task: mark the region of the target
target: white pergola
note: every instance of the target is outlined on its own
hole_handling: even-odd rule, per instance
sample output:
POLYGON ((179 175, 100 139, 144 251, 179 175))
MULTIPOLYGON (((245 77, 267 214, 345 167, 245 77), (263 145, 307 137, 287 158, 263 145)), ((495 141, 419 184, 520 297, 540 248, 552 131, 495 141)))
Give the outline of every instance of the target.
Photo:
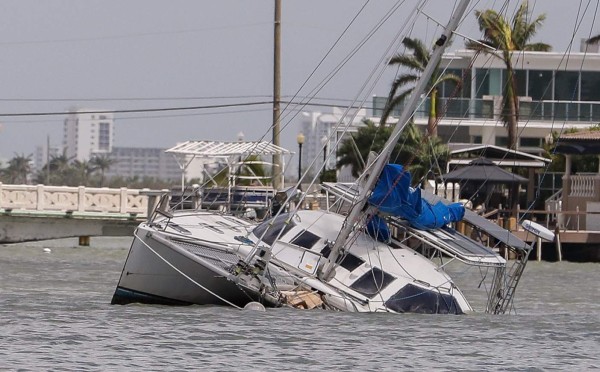
MULTIPOLYGON (((182 190, 184 189, 185 177, 185 171, 192 161, 197 158, 210 159, 224 159, 229 167, 238 162, 241 157, 245 157, 253 155, 265 156, 272 155, 289 155, 294 153, 281 147, 265 141, 241 141, 231 142, 209 141, 187 141, 174 146, 164 152, 173 154, 182 172, 182 190)), ((285 169, 285 161, 283 161, 281 170, 272 177, 281 177, 283 182, 283 176, 285 169)))

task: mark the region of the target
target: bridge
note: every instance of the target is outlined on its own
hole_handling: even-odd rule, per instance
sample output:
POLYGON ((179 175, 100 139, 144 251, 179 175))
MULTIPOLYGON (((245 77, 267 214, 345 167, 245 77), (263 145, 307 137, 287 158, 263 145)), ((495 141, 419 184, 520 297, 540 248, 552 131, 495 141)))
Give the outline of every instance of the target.
POLYGON ((152 209, 158 196, 169 190, 92 188, 82 186, 76 187, 36 185, 9 185, 0 183, 0 240, 1 244, 72 237, 79 237, 80 245, 89 245, 89 236, 131 236, 136 226, 148 216, 152 209))

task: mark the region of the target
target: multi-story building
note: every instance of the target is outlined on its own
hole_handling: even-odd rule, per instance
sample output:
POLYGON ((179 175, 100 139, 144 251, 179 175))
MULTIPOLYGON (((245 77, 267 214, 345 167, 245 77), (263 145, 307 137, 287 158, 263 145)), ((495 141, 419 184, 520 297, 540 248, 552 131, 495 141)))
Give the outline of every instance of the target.
MULTIPOLYGON (((600 122, 600 53, 590 53, 598 49, 584 49, 579 53, 527 52, 515 52, 513 57, 519 100, 518 149, 523 152, 541 155, 543 143, 551 138, 551 132, 561 133, 573 128, 582 130, 600 122)), ((438 134, 446 143, 471 143, 506 147, 508 141, 507 130, 501 118, 502 87, 505 82, 505 68, 501 60, 488 54, 479 54, 471 50, 461 50, 444 55, 441 65, 449 71, 463 78, 462 90, 457 90, 454 83, 443 83, 439 89, 442 117, 438 124, 438 134)), ((306 113, 301 124, 306 140, 303 150, 303 170, 322 150, 320 138, 331 133, 341 118, 343 111, 335 108, 332 114, 306 113)), ((429 100, 426 99, 419 107, 414 117, 415 123, 425 129, 428 120, 429 100)), ((378 122, 387 98, 375 96, 373 100, 371 121, 378 122)), ((353 132, 365 117, 364 111, 355 116, 352 125, 347 131, 353 132)), ((343 170, 338 173, 338 180, 348 181, 348 173, 343 170)), ((335 167, 335 160, 332 156, 328 161, 327 167, 335 167)), ((392 114, 397 117, 403 107, 397 107, 392 114)), ((316 164, 319 168, 323 161, 316 164)))
MULTIPOLYGON (((325 169, 336 169, 336 152, 332 150, 331 146, 335 146, 347 125, 351 122, 352 131, 356 131, 361 122, 366 118, 366 109, 355 110, 344 115, 345 111, 339 108, 333 108, 332 113, 310 112, 303 112, 300 125, 305 138, 302 150, 302 168, 303 172, 308 171, 313 176, 321 170, 325 161, 326 163, 325 169), (310 170, 308 168, 314 159, 318 159, 310 170)), ((339 173, 337 178, 340 179, 339 173)))
POLYGON ((66 151, 66 155, 70 158, 82 161, 88 160, 95 154, 107 154, 111 152, 114 138, 114 121, 112 113, 95 113, 99 110, 83 109, 72 109, 68 115, 64 122, 64 133, 63 144, 66 151))
MULTIPOLYGON (((600 122, 600 53, 590 53, 589 50, 580 53, 536 52, 516 52, 512 54, 519 99, 518 149, 527 152, 539 152, 541 147, 552 131, 560 133, 569 128, 584 129, 595 123, 600 122)), ((476 143, 506 146, 508 140, 507 131, 501 119, 502 88, 505 83, 506 69, 501 60, 488 54, 479 54, 471 50, 461 50, 444 56, 441 66, 448 66, 446 71, 462 77, 463 87, 458 92, 454 83, 443 83, 439 91, 443 117, 438 124, 438 134, 448 142, 476 143)), ((415 123, 426 126, 429 103, 427 100, 415 114, 415 123)), ((386 97, 375 97, 373 103, 375 117, 381 114, 386 97)))
POLYGON ((33 170, 37 173, 43 169, 41 168, 47 165, 49 159, 60 154, 61 148, 54 146, 47 147, 50 145, 48 143, 43 145, 37 145, 35 149, 33 161, 33 170))
POLYGON ((147 177, 156 179, 177 181, 181 179, 181 171, 179 166, 173 155, 163 152, 167 149, 159 148, 118 147, 113 147, 112 152, 108 155, 114 162, 106 173, 107 177, 119 176, 127 178, 136 177, 142 178, 147 177))

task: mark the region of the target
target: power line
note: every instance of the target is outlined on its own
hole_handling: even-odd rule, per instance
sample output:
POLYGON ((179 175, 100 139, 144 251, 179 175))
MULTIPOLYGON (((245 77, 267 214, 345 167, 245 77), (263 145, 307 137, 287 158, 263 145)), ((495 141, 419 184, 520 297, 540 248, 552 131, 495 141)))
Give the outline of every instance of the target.
MULTIPOLYGON (((128 113, 155 112, 181 111, 192 110, 199 110, 220 108, 239 107, 272 104, 272 101, 260 101, 256 102, 235 103, 227 104, 210 105, 198 106, 176 107, 155 108, 133 109, 111 110, 90 110, 76 111, 80 114, 105 114, 128 113)), ((41 112, 19 113, 0 113, 0 117, 12 117, 35 116, 52 116, 69 114, 70 112, 60 111, 62 112, 41 112)))
MULTIPOLYGON (((104 110, 86 110, 76 111, 76 113, 83 114, 115 114, 164 112, 201 110, 218 109, 267 105, 271 105, 273 101, 258 101, 256 102, 250 102, 223 104, 196 106, 169 107, 155 108, 126 109, 104 110)), ((44 116, 65 116, 75 111, 49 111, 47 112, 8 113, 0 113, 0 117, 21 117, 44 116)), ((311 106, 314 107, 340 107, 340 104, 328 103, 310 102, 310 103, 294 101, 280 101, 285 104, 301 104, 305 107, 311 106)), ((220 114, 220 112, 214 112, 210 113, 200 113, 181 115, 184 116, 194 116, 206 114, 220 114)), ((351 108, 360 109, 362 108, 369 109, 373 108, 366 106, 348 106, 351 108)), ((236 111, 229 111, 224 113, 234 113, 251 112, 248 110, 240 110, 236 111)), ((294 109, 291 111, 300 111, 294 109)), ((161 116, 164 117, 171 117, 169 116, 161 116)), ((346 104, 344 107, 348 107, 346 104)))

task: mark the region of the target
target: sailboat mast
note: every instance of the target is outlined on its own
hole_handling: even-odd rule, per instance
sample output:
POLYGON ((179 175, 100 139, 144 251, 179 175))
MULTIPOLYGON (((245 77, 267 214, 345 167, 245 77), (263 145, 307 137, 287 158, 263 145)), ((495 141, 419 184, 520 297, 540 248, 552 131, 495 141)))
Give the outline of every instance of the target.
POLYGON ((422 95, 425 91, 428 82, 437 67, 453 33, 456 29, 468 6, 470 0, 461 0, 449 21, 443 33, 437 41, 434 50, 430 59, 414 89, 393 131, 385 145, 380 155, 375 161, 371 169, 370 174, 365 181, 364 187, 360 191, 356 204, 351 209, 335 242, 329 257, 330 264, 323 274, 325 278, 329 277, 335 267, 335 263, 354 228, 355 224, 359 222, 364 213, 363 209, 367 203, 368 197, 375 185, 384 167, 387 163, 396 144, 402 132, 418 105, 422 95))
MULTIPOLYGON (((275 9, 274 14, 274 62, 273 95, 273 116, 272 143, 277 146, 280 146, 280 117, 281 119, 280 110, 280 68, 281 16, 281 0, 274 0, 275 9)), ((279 175, 282 171, 282 161, 281 154, 274 154, 272 158, 272 167, 273 185, 274 189, 278 190, 282 188, 282 176, 279 175)))

